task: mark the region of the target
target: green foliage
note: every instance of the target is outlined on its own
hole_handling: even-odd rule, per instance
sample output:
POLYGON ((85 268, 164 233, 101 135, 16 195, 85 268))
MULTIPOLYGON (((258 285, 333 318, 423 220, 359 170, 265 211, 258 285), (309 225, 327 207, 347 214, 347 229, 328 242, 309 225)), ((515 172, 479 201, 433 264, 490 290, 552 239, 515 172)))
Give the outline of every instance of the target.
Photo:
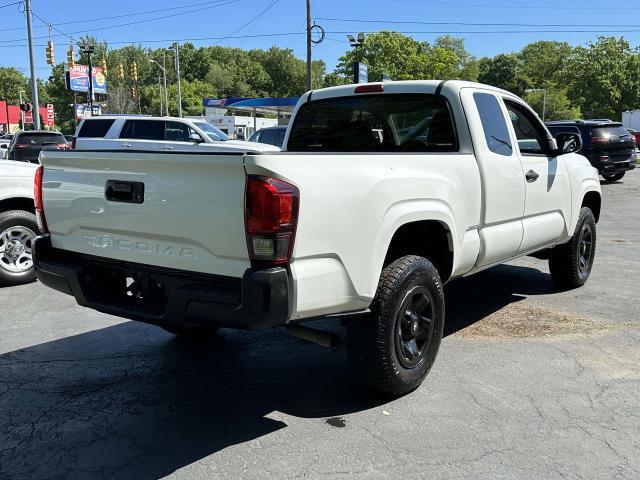
MULTIPOLYGON (((441 37, 432 45, 426 42, 421 42, 400 33, 387 31, 368 34, 363 46, 357 50, 348 51, 341 59, 336 72, 344 78, 350 80, 353 76, 353 62, 357 60, 369 64, 369 77, 371 81, 379 81, 385 73, 395 80, 428 79, 464 79, 475 80, 474 59, 465 49, 463 40, 447 36, 441 37)), ((336 79, 332 77, 331 81, 336 84, 336 79)))
POLYGON ((0 67, 0 97, 2 100, 6 99, 11 103, 16 103, 19 101, 20 91, 23 91, 23 101, 26 95, 30 96, 31 89, 30 88, 28 79, 17 69, 9 67, 0 67))
MULTIPOLYGON (((546 112, 545 117, 545 121, 569 119, 577 119, 581 118, 581 111, 579 106, 571 102, 567 95, 567 89, 554 84, 547 84, 546 112)), ((532 92, 525 94, 524 98, 529 104, 539 115, 542 119, 543 113, 543 104, 544 96, 542 92, 532 92)))

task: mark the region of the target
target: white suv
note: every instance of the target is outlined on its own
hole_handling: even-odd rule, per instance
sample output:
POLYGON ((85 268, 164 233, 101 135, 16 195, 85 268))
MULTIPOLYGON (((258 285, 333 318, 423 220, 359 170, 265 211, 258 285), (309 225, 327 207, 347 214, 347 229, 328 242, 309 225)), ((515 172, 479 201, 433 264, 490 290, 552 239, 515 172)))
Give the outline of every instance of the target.
POLYGON ((129 116, 98 116, 83 119, 78 126, 72 147, 77 150, 122 150, 145 151, 162 151, 237 152, 273 152, 281 149, 270 145, 242 141, 232 140, 222 131, 203 120, 195 120, 173 117, 129 116))

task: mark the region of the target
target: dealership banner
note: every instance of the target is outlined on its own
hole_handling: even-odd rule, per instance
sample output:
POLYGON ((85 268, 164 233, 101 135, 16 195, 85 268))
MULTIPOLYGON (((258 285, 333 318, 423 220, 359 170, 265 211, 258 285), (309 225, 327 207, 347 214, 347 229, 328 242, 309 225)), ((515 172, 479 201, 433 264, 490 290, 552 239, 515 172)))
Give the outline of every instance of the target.
MULTIPOLYGON (((68 69, 69 77, 69 87, 71 91, 88 92, 89 88, 89 83, 88 66, 84 65, 76 65, 68 69)), ((98 67, 93 67, 92 69, 93 89, 94 93, 103 94, 107 93, 106 77, 103 73, 102 68, 98 67)))

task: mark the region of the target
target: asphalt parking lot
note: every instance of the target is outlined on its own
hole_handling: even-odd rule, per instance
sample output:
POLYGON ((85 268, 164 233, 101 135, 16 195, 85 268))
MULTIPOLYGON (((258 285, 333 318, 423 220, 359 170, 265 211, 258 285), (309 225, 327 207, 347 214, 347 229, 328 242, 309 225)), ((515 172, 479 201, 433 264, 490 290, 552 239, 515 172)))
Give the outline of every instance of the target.
MULTIPOLYGON (((37 285, 0 289, 0 479, 86 478, 151 479, 166 477, 197 479, 326 478, 518 478, 640 478, 640 241, 640 171, 636 169, 615 185, 603 185, 603 213, 599 225, 596 263, 590 282, 582 289, 557 294, 550 281, 546 262, 526 258, 447 285, 447 333, 434 369, 421 388, 408 396, 390 402, 361 389, 352 378, 342 349, 330 350, 296 339, 279 330, 252 333, 223 331, 213 340, 194 345, 178 340, 154 327, 110 317, 78 307, 72 299, 37 285)), ((341 331, 336 323, 325 326, 341 331)))

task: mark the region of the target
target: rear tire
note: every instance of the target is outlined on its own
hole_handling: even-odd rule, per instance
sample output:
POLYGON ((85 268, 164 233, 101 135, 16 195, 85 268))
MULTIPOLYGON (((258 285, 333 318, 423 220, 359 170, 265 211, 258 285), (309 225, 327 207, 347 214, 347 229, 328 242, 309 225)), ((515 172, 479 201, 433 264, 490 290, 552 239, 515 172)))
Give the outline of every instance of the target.
POLYGON ((603 175, 603 177, 607 183, 611 183, 619 180, 623 178, 624 177, 626 172, 619 172, 621 173, 613 174, 603 175))
POLYGON ((439 349, 444 327, 445 309, 443 286, 437 270, 429 260, 416 256, 404 256, 383 269, 375 297, 371 306, 372 313, 368 317, 352 320, 348 327, 347 349, 350 361, 358 377, 375 390, 394 396, 400 396, 415 390, 422 382, 432 367, 439 349))
POLYGON ((587 207, 583 207, 580 212, 575 231, 570 241, 553 249, 549 262, 550 273, 554 282, 559 288, 564 290, 577 288, 584 285, 589 278, 595 257, 596 245, 596 223, 592 211, 587 207))
POLYGON ((39 233, 35 215, 29 212, 20 210, 11 210, 0 214, 0 286, 12 286, 30 283, 36 280, 36 275, 33 267, 32 252, 32 241, 39 233))

